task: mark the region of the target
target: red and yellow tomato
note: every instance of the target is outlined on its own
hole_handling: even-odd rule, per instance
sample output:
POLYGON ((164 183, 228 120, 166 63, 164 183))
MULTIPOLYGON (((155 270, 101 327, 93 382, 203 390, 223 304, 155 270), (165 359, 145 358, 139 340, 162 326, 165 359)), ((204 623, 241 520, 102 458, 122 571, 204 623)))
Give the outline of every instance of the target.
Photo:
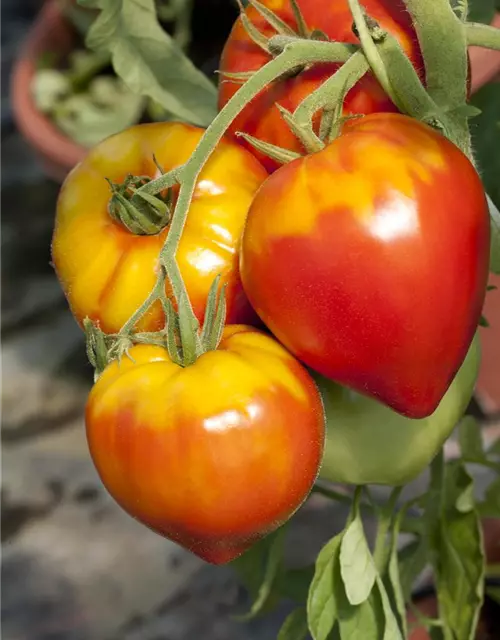
POLYGON ((400 114, 373 114, 350 122, 337 139, 320 152, 294 161, 274 173, 260 189, 250 208, 242 244, 241 271, 246 293, 257 312, 279 340, 312 369, 341 384, 377 399, 410 418, 422 418, 434 412, 465 358, 480 319, 488 272, 490 222, 482 183, 472 164, 455 145, 426 125, 400 114))
MULTIPOLYGON (((180 123, 139 124, 107 139, 92 149, 83 162, 72 171, 63 185, 58 202, 52 252, 55 268, 75 317, 81 322, 88 316, 107 333, 116 333, 145 300, 155 284, 159 254, 168 233, 168 226, 155 235, 135 235, 108 214, 111 189, 105 178, 120 184, 128 174, 153 177, 160 176, 153 155, 165 171, 176 168, 188 160, 203 134, 203 129, 180 123)), ((209 289, 216 275, 221 274, 221 284, 226 283, 227 321, 251 323, 256 319, 242 289, 238 266, 240 240, 248 209, 256 191, 268 174, 251 154, 232 141, 223 139, 209 159, 199 177, 177 254, 179 266, 197 317, 202 322, 209 289)), ((164 321, 161 305, 157 302, 137 325, 139 330, 150 331, 162 328, 164 321)))
POLYGON ((272 337, 246 326, 227 326, 217 350, 205 353, 192 365, 184 368, 171 362, 166 350, 160 346, 139 345, 132 348, 128 357, 112 362, 103 372, 90 394, 86 414, 87 435, 92 457, 102 480, 109 492, 126 511, 153 530, 177 542, 207 561, 218 564, 232 560, 257 540, 278 527, 291 516, 307 496, 316 478, 323 453, 324 433, 324 415, 321 397, 309 373, 272 337))
MULTIPOLYGON (((330 63, 311 66, 293 77, 278 80, 271 84, 247 105, 231 125, 230 132, 241 131, 265 141, 298 152, 303 152, 301 145, 291 132, 278 111, 276 103, 293 112, 300 102, 319 86, 339 68, 339 64, 330 63)), ((223 107, 242 85, 223 75, 259 70, 270 60, 270 55, 252 41, 238 17, 224 48, 220 66, 222 82, 219 91, 219 107, 223 107)), ((415 31, 403 0, 364 0, 363 5, 369 15, 376 19, 382 28, 396 37, 423 80, 424 67, 415 31)), ((309 31, 320 29, 333 41, 351 43, 360 43, 353 31, 353 21, 347 0, 297 0, 309 31)), ((374 112, 388 112, 397 110, 372 74, 366 74, 347 94, 344 103, 344 114, 366 114, 374 112)), ((295 31, 297 26, 289 0, 262 0, 262 4, 269 8, 295 31)), ((245 11, 248 17, 259 31, 269 38, 276 33, 256 9, 248 5, 245 11)), ((262 154, 254 152, 269 171, 275 169, 280 165, 262 154)), ((319 127, 319 116, 315 124, 319 127)), ((240 139, 243 146, 248 143, 240 139)))

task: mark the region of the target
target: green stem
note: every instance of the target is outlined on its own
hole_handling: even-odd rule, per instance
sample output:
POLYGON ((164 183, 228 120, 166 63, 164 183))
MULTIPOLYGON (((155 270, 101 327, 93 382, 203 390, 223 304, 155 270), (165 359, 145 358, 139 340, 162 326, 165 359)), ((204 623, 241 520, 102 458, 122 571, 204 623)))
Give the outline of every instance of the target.
POLYGON ((312 118, 317 111, 325 107, 330 107, 340 112, 335 114, 334 119, 338 119, 342 111, 343 100, 348 91, 354 86, 369 69, 368 63, 362 52, 358 50, 351 57, 335 74, 330 77, 317 89, 306 97, 299 105, 296 109, 293 115, 294 119, 299 125, 313 129, 312 122, 312 118))
MULTIPOLYGON (((307 64, 344 61, 351 49, 340 43, 313 41, 294 41, 285 46, 284 51, 253 75, 228 102, 209 126, 186 164, 161 176, 138 189, 132 198, 140 198, 142 193, 154 195, 176 182, 181 182, 177 201, 166 240, 160 254, 160 261, 168 275, 179 309, 183 308, 186 324, 194 328, 198 324, 175 258, 198 176, 209 157, 234 119, 242 110, 248 102, 273 81, 301 64, 307 64)), ((124 326, 121 331, 130 331, 142 315, 161 295, 164 287, 165 274, 160 273, 154 288, 143 305, 134 314, 124 326)), ((187 350, 187 360, 195 358, 201 347, 199 336, 196 331, 196 337, 190 337, 187 345, 183 345, 183 351, 187 350)))
POLYGON ((312 492, 323 496, 341 503, 346 504, 350 506, 352 503, 352 495, 347 495, 333 489, 325 487, 321 485, 315 484, 313 487, 312 492))
POLYGON ((467 44, 469 45, 492 49, 496 50, 500 50, 500 29, 488 25, 476 23, 467 23, 465 27, 466 31, 467 44))
MULTIPOLYGON (((187 163, 182 168, 180 191, 167 240, 172 248, 176 247, 182 233, 187 212, 197 178, 204 165, 233 120, 254 97, 270 83, 289 71, 301 64, 308 64, 346 61, 352 52, 352 48, 341 43, 299 40, 293 39, 276 58, 272 60, 253 75, 236 93, 223 108, 209 126, 187 163)), ((135 197, 143 190, 153 195, 164 189, 166 184, 172 184, 173 172, 169 172, 143 186, 136 192, 135 197)), ((284 36, 276 36, 270 40, 277 40, 284 36)))
POLYGON ((373 72, 384 90, 396 105, 396 98, 388 76, 387 71, 374 42, 364 16, 359 0, 348 0, 349 5, 356 27, 363 50, 373 72))
MULTIPOLYGON (((315 484, 312 489, 312 493, 316 493, 323 496, 349 506, 351 507, 353 502, 353 495, 351 494, 347 495, 333 489, 324 486, 320 484, 315 484)), ((367 502, 361 502, 359 506, 364 511, 371 514, 373 513, 373 506, 367 502)))
MULTIPOLYGON (((288 45, 309 42, 321 42, 325 45, 329 46, 334 45, 336 52, 334 60, 325 60, 325 62, 335 62, 342 63, 347 61, 359 48, 359 46, 352 44, 337 42, 314 40, 305 40, 298 36, 290 36, 278 34, 270 38, 268 42, 268 48, 273 50, 276 56, 280 55, 288 45)), ((304 66, 308 62, 304 60, 297 65, 304 66)), ((288 69, 285 73, 289 71, 288 69)))
POLYGON ((122 335, 128 335, 133 331, 135 326, 140 319, 156 301, 160 299, 165 287, 165 283, 166 275, 164 269, 161 269, 154 287, 144 302, 134 313, 121 328, 119 333, 122 335))
POLYGON ((181 182, 185 165, 176 168, 145 184, 136 191, 131 199, 131 202, 136 202, 141 200, 143 194, 154 195, 173 186, 181 182))
POLYGON ((424 60, 426 76, 426 88, 431 98, 440 106, 450 109, 463 105, 467 96, 467 74, 468 70, 466 40, 464 23, 454 13, 449 0, 405 0, 406 6, 413 20, 424 60))
POLYGON ((388 500, 379 514, 375 546, 373 555, 375 564, 380 574, 384 573, 388 558, 389 548, 386 543, 387 536, 391 526, 394 516, 396 505, 403 487, 395 487, 392 491, 388 500))
POLYGON ((438 107, 431 98, 424 87, 416 71, 396 38, 388 33, 382 42, 376 45, 387 70, 390 81, 394 91, 395 103, 401 111, 421 121, 430 116, 444 118, 438 107))

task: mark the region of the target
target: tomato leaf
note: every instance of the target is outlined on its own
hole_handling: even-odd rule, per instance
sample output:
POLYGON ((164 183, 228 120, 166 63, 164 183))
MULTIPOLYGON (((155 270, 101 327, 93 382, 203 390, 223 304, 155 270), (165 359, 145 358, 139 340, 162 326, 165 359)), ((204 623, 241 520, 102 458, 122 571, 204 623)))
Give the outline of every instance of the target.
POLYGON ((277 637, 277 640, 306 640, 308 633, 306 608, 299 608, 294 611, 286 618, 284 623, 281 628, 277 637))
POLYGON ((378 575, 374 586, 367 599, 357 605, 353 605, 349 602, 339 573, 338 578, 335 582, 338 611, 338 629, 341 640, 403 640, 398 625, 390 604, 389 599, 382 581, 378 575))
POLYGON ((392 611, 396 612, 398 624, 398 628, 403 632, 405 638, 407 634, 405 595, 403 591, 400 575, 400 571, 398 553, 398 546, 399 534, 401 522, 404 512, 401 510, 393 524, 387 573, 384 577, 384 585, 392 611))
POLYGON ((58 127, 76 142, 88 148, 92 147, 104 139, 138 122, 144 109, 144 99, 129 90, 119 78, 106 76, 98 76, 91 81, 87 91, 70 96, 53 109, 53 118, 58 127))
MULTIPOLYGON (((380 594, 385 621, 383 640, 403 640, 403 636, 394 611, 391 606, 389 598, 384 585, 380 577, 377 575, 376 588, 380 594)), ((403 619, 406 628, 406 615, 403 608, 403 619)), ((405 631, 404 636, 406 639, 406 633, 405 631)))
POLYGON ((409 600, 415 581, 422 572, 429 561, 428 554, 428 549, 424 537, 411 542, 401 549, 398 554, 398 559, 399 577, 405 602, 409 600))
POLYGON ((484 558, 478 513, 471 503, 473 480, 462 463, 456 462, 447 466, 445 473, 444 493, 441 511, 437 523, 436 537, 437 547, 433 560, 441 618, 448 629, 458 638, 465 640, 473 640, 482 603, 484 584, 484 558))
POLYGON ((157 19, 154 0, 95 0, 91 3, 86 1, 86 6, 102 9, 88 33, 86 43, 89 48, 99 51, 107 51, 111 54, 113 66, 117 74, 134 93, 151 98, 174 116, 199 125, 207 125, 216 114, 216 88, 204 74, 196 68, 161 27, 157 19))
POLYGON ((258 582, 260 583, 256 592, 254 601, 249 612, 237 617, 240 621, 246 621, 255 617, 266 609, 277 587, 279 573, 281 569, 283 558, 283 548, 286 526, 282 526, 258 544, 259 548, 254 547, 248 552, 233 562, 233 567, 248 579, 254 593, 258 582), (259 559, 261 569, 258 575, 253 568, 259 566, 259 559))
POLYGON ((342 532, 330 540, 321 550, 316 560, 315 573, 310 586, 307 604, 307 614, 309 630, 314 640, 326 640, 333 628, 337 619, 337 604, 335 596, 335 583, 336 575, 335 570, 339 563, 340 551, 343 534, 342 532))
POLYGON ((354 605, 360 604, 368 598, 373 587, 377 572, 373 559, 366 540, 361 519, 358 513, 352 521, 345 532, 342 540, 340 554, 340 563, 342 579, 344 583, 347 597, 350 603, 354 605))
POLYGON ((356 640, 357 638, 365 640, 379 640, 384 637, 385 626, 385 613, 380 596, 377 589, 375 587, 367 599, 358 605, 353 605, 349 603, 345 595, 339 606, 339 612, 338 621, 340 636, 341 640, 356 640))

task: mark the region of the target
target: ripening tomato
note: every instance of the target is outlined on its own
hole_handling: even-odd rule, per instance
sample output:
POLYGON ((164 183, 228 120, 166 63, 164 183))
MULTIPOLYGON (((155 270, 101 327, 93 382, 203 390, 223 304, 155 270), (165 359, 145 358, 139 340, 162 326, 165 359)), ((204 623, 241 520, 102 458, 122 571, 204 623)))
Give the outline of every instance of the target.
POLYGON ((243 285, 252 305, 277 338, 308 366, 332 380, 376 398, 409 418, 422 418, 434 412, 465 358, 480 318, 488 273, 490 225, 487 205, 481 181, 472 164, 456 146, 427 125, 400 114, 374 114, 349 122, 342 134, 322 151, 294 161, 272 174, 260 189, 250 208, 243 238, 241 262, 243 285))
POLYGON ((472 396, 477 377, 480 356, 479 339, 475 337, 464 362, 434 413, 423 419, 414 420, 401 415, 373 399, 343 387, 319 375, 314 376, 322 394, 327 422, 327 431, 324 457, 319 477, 334 482, 361 484, 380 484, 396 486, 407 484, 422 472, 429 464, 464 414, 472 396))
MULTIPOLYGON (((203 134, 202 129, 183 123, 138 124, 107 139, 92 149, 83 162, 72 171, 63 185, 58 202, 52 252, 54 265, 75 317, 81 322, 87 316, 99 324, 102 330, 108 333, 117 332, 147 297, 155 284, 159 253, 168 232, 168 225, 156 235, 136 235, 108 214, 111 191, 105 177, 114 182, 121 182, 130 174, 154 178, 160 175, 154 161, 153 154, 166 172, 187 161, 203 134)), ((238 267, 238 254, 241 236, 248 208, 255 192, 268 174, 252 155, 230 140, 224 139, 212 154, 199 177, 177 255, 181 272, 197 317, 202 322, 208 291, 216 275, 222 274, 221 284, 227 283, 228 322, 254 322, 255 316, 242 290, 238 267)), ((159 303, 150 309, 137 326, 142 330, 157 330, 163 326, 163 314, 159 303)))
POLYGON ((287 520, 307 496, 316 478, 323 453, 324 433, 324 411, 319 393, 309 373, 272 337, 249 327, 227 326, 218 349, 204 354, 192 365, 184 368, 172 363, 166 350, 160 346, 140 345, 130 349, 130 358, 112 362, 97 381, 89 397, 86 414, 87 433, 91 454, 104 485, 119 504, 130 514, 155 531, 177 542, 202 558, 216 564, 228 562, 287 520))
MULTIPOLYGON (((241 131, 270 143, 299 152, 303 152, 301 145, 291 132, 281 116, 275 102, 293 112, 300 102, 336 71, 340 65, 331 63, 311 66, 293 77, 278 80, 271 84, 250 103, 244 109, 231 125, 230 132, 241 131)), ((238 18, 224 47, 220 65, 222 81, 219 90, 219 107, 222 108, 240 87, 239 83, 224 78, 224 73, 238 73, 258 70, 270 60, 270 55, 253 42, 238 18)), ((395 36, 423 80, 424 66, 415 31, 403 0, 362 0, 368 14, 377 20, 382 28, 395 36)), ((353 21, 347 0, 297 0, 309 31, 320 29, 332 40, 349 43, 360 43, 352 29, 353 21)), ((366 114, 374 112, 388 112, 397 110, 372 74, 366 74, 348 93, 344 102, 344 114, 366 114)), ((298 30, 289 0, 261 0, 262 4, 268 7, 293 29, 298 30)), ((276 33, 257 10, 249 5, 245 11, 257 29, 268 38, 276 33)), ((252 150, 268 170, 275 170, 280 164, 252 150)), ((319 113, 315 123, 319 128, 319 113)), ((241 144, 246 145, 245 141, 240 138, 241 144)))

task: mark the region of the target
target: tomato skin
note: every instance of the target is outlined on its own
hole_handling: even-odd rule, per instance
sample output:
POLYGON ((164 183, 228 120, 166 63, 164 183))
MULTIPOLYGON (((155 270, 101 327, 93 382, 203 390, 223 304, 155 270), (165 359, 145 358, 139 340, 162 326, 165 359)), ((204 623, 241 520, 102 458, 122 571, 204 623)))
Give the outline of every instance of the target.
MULTIPOLYGON (((273 144, 301 153, 303 149, 282 118, 276 106, 276 102, 292 112, 304 98, 317 88, 342 65, 336 64, 313 65, 292 78, 275 81, 257 96, 241 113, 231 125, 230 132, 241 131, 273 144)), ((236 73, 258 70, 272 58, 250 39, 238 17, 223 50, 220 66, 222 81, 219 88, 219 108, 223 107, 242 85, 233 81, 224 80, 223 72, 236 73)), ((403 0, 364 0, 363 4, 369 15, 377 19, 381 27, 396 37, 424 81, 424 66, 415 31, 403 0)), ((352 30, 353 21, 347 0, 299 0, 299 5, 309 29, 321 29, 332 40, 354 44, 360 42, 352 30)), ((397 110, 372 73, 366 75, 348 93, 344 102, 344 114, 367 114, 375 112, 392 112, 397 110)), ((271 9, 292 28, 297 29, 289 0, 263 0, 263 4, 271 9)), ((254 7, 248 6, 245 12, 258 29, 268 37, 276 34, 254 7)), ((239 143, 248 147, 269 171, 277 170, 280 164, 256 151, 240 137, 239 143)), ((315 119, 316 131, 319 126, 319 116, 315 119)))
POLYGON ((270 176, 252 203, 243 238, 241 264, 242 281, 250 301, 268 327, 290 351, 312 369, 341 384, 372 396, 408 417, 421 418, 434 412, 464 359, 476 329, 484 300, 489 258, 489 215, 481 181, 471 163, 452 143, 427 126, 400 114, 374 114, 350 122, 340 137, 320 152, 292 162, 270 176))
MULTIPOLYGON (((138 124, 107 139, 95 147, 67 178, 59 196, 52 247, 53 262, 73 313, 80 323, 87 316, 98 323, 107 334, 117 332, 146 298, 154 286, 158 265, 158 257, 168 231, 167 227, 156 235, 134 235, 107 213, 111 192, 105 177, 121 183, 128 173, 158 177, 159 172, 153 161, 153 153, 166 172, 186 162, 203 134, 201 128, 179 123, 138 124)), ((232 141, 224 139, 211 156, 199 178, 177 255, 180 268, 197 317, 202 321, 209 287, 218 273, 222 273, 222 281, 227 283, 228 322, 254 323, 256 317, 243 292, 238 267, 238 254, 241 235, 248 208, 255 192, 268 174, 254 157, 232 141)), ((164 321, 160 303, 152 307, 138 325, 139 330, 150 331, 162 328, 164 321)))
POLYGON ((419 475, 429 464, 462 417, 471 399, 477 377, 480 357, 479 338, 475 337, 463 364, 435 412, 424 419, 413 420, 397 413, 373 399, 341 387, 335 383, 320 376, 314 376, 322 393, 327 421, 327 431, 324 457, 319 477, 330 481, 354 484, 381 484, 395 486, 406 484, 419 475))
POLYGON ((281 525, 303 502, 316 479, 323 452, 324 436, 324 411, 319 393, 310 375, 276 340, 248 326, 226 326, 219 348, 201 356, 194 365, 184 368, 171 363, 165 348, 141 344, 130 349, 131 359, 125 358, 108 366, 91 391, 86 412, 87 435, 91 454, 104 485, 119 504, 131 515, 155 531, 179 543, 208 562, 219 564, 232 560, 258 539, 281 525))

